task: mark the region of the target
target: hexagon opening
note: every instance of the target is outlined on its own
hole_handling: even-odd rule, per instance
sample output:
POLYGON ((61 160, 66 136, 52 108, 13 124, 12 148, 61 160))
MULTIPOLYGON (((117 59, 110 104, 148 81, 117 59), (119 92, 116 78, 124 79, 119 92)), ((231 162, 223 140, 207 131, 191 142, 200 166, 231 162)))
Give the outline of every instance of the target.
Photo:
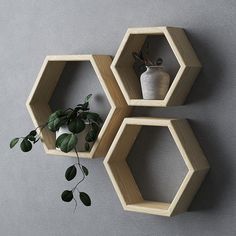
POLYGON ((130 151, 126 160, 142 196, 144 200, 153 201, 166 202, 171 203, 173 200, 183 180, 187 173, 187 169, 182 157, 167 127, 147 126, 142 126, 142 127, 130 151))
POLYGON ((130 211, 166 216, 172 216, 187 210, 187 209, 205 176, 208 171, 209 167, 208 163, 191 129, 187 121, 183 120, 171 119, 147 118, 125 118, 112 144, 104 161, 104 164, 118 196, 124 209, 130 211), (151 201, 144 200, 142 196, 126 160, 133 145, 142 127, 143 126, 159 126, 168 128, 175 143, 182 157, 187 168, 187 173, 182 182, 174 198, 171 202, 151 201))
MULTIPOLYGON (((92 149, 88 152, 78 152, 79 156, 87 158, 100 157, 105 156, 116 133, 124 117, 130 113, 131 109, 127 105, 110 69, 110 65, 112 60, 110 56, 102 55, 59 55, 57 56, 47 56, 43 64, 26 104, 34 124, 36 127, 46 122, 49 116, 52 112, 49 104, 52 95, 67 63, 72 62, 86 62, 91 63, 93 70, 95 71, 96 77, 101 85, 110 106, 109 112, 100 131, 97 139, 93 145, 92 149)), ((44 129, 41 134, 43 145, 46 153, 55 155, 76 156, 74 152, 64 153, 55 149, 55 135, 47 129, 44 129)))
MULTIPOLYGON (((84 61, 77 62, 75 61, 71 61, 66 63, 55 89, 49 102, 52 112, 58 109, 66 109, 70 107, 74 107, 78 104, 83 102, 85 97, 89 94, 93 94, 90 104, 91 111, 99 113, 103 120, 105 121, 109 112, 111 107, 107 99, 103 89, 101 85, 97 79, 96 75, 90 62, 84 61)), ((80 153, 84 151, 84 132, 78 134, 78 142, 77 149, 80 153)), ((91 142, 90 144, 91 148, 93 145, 91 142)), ((55 135, 55 133, 52 134, 55 135)))
POLYGON ((66 109, 69 107, 73 107, 80 103, 82 103, 87 95, 91 93, 93 95, 90 102, 91 111, 98 112, 105 121, 111 107, 103 89, 97 78, 96 74, 90 62, 86 61, 79 61, 81 62, 74 61, 70 61, 66 63, 66 64, 50 99, 49 104, 53 112, 54 110, 61 109, 66 109))
POLYGON ((151 28, 132 28, 128 29, 124 37, 112 63, 111 68, 128 104, 134 106, 157 106, 180 105, 183 103, 200 69, 201 65, 194 51, 183 30, 179 28, 169 27, 153 27, 151 28), (165 58, 167 58, 166 64, 168 69, 170 69, 170 74, 172 78, 172 82, 168 91, 164 99, 162 100, 148 100, 142 99, 141 88, 137 73, 134 72, 133 66, 134 60, 132 56, 132 52, 139 52, 144 46, 146 41, 155 39, 158 38, 165 38, 164 43, 160 41, 159 53, 165 58), (174 55, 175 59, 171 59, 174 57, 167 57, 162 51, 164 45, 164 49, 172 49, 168 52, 174 55), (168 47, 167 47, 166 42, 168 43, 168 47))

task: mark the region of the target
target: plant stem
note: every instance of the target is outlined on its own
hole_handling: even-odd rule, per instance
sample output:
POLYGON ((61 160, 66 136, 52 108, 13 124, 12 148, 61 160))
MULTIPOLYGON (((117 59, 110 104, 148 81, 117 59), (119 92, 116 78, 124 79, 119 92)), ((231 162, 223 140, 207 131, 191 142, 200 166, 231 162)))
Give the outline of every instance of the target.
POLYGON ((80 163, 80 161, 76 147, 74 149, 76 154, 78 163, 77 163, 83 175, 82 179, 76 184, 72 190, 73 193, 74 191, 80 183, 84 181, 85 177, 85 176, 84 172, 80 163))

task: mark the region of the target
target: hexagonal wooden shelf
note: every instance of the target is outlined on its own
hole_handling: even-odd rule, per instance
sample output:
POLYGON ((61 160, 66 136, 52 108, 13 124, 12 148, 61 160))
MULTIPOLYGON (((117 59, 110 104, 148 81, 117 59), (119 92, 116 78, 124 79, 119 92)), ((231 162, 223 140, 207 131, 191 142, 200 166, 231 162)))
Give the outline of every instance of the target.
MULTIPOLYGON (((44 61, 35 83, 26 103, 29 112, 33 122, 36 127, 45 123, 52 112, 48 103, 53 93, 62 72, 67 62, 74 61, 86 61, 90 62, 103 89, 111 107, 106 119, 99 133, 98 138, 89 152, 80 152, 78 153, 80 157, 89 158, 105 156, 120 125, 124 117, 128 115, 131 110, 128 106, 110 69, 110 65, 112 61, 111 57, 106 55, 58 55, 54 56, 47 56, 44 61)), ((56 150, 55 145, 55 134, 45 128, 41 133, 41 137, 46 154, 72 156, 76 156, 74 152, 64 153, 59 150, 56 150)))
MULTIPOLYGON (((104 161, 104 164, 118 196, 124 209, 125 210, 151 214, 165 216, 172 216, 182 212, 186 211, 209 169, 209 165, 187 121, 186 120, 172 119, 146 118, 125 118, 112 144, 104 161), (172 202, 146 201, 142 196, 137 185, 130 169, 126 161, 128 155, 142 126, 160 126, 168 128, 180 152, 187 167, 188 171, 175 196, 172 202)), ((171 175, 171 170, 169 172, 171 175)))
POLYGON ((126 100, 129 106, 170 106, 183 104, 188 93, 192 85, 200 70, 201 65, 185 33, 183 29, 174 27, 151 27, 147 28, 129 28, 126 33, 117 52, 111 65, 111 68, 126 100), (162 100, 146 100, 142 99, 142 96, 140 82, 135 73, 133 66, 134 61, 132 56, 132 52, 139 52, 141 49, 147 37, 153 35, 158 35, 162 36, 164 35, 176 58, 180 66, 180 67, 164 99, 162 100))

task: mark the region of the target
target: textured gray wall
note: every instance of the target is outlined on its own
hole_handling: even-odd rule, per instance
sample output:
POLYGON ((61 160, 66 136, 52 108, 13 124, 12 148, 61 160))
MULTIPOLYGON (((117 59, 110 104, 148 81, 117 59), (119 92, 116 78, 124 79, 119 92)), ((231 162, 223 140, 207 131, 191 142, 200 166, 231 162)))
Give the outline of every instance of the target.
MULTIPOLYGON (((1 77, 0 94, 1 118, 0 141, 1 152, 0 165, 0 235, 13 236, 37 236, 41 235, 54 236, 74 235, 99 236, 125 236, 222 235, 236 235, 236 175, 234 170, 236 166, 236 129, 235 125, 236 85, 236 32, 235 21, 236 1, 205 0, 193 1, 186 0, 174 1, 167 0, 163 1, 119 1, 111 0, 85 1, 73 0, 64 1, 48 0, 37 1, 23 0, 0 0, 0 73, 1 77), (93 207, 87 208, 79 205, 77 212, 73 215, 73 204, 63 204, 59 197, 62 190, 70 185, 63 179, 64 171, 74 160, 70 158, 47 156, 40 144, 29 154, 20 153, 17 149, 9 150, 9 140, 13 136, 21 135, 33 126, 25 106, 25 102, 44 58, 48 54, 59 54, 94 53, 114 55, 127 28, 133 27, 167 25, 184 27, 204 67, 193 87, 184 106, 168 108, 135 109, 135 115, 171 116, 189 118, 195 133, 209 161, 212 168, 208 176, 187 213, 171 218, 166 218, 123 211, 121 206, 103 166, 102 159, 90 160, 82 160, 91 172, 87 182, 83 184, 83 189, 88 192, 93 200, 93 207)), ((167 150, 172 155, 176 150, 167 148, 172 145, 164 134, 167 142, 161 141, 163 153, 167 150)), ((166 168, 172 166, 164 159, 161 164, 166 168)), ((153 174, 142 179, 147 180, 155 174, 155 169, 151 168, 153 174)), ((182 174, 176 171, 177 181, 182 174)), ((170 187, 176 181, 167 176, 171 180, 170 187)), ((146 162, 146 166, 153 166, 146 162)), ((178 170, 182 168, 180 163, 178 170)), ((171 160, 173 166, 175 161, 171 160)))

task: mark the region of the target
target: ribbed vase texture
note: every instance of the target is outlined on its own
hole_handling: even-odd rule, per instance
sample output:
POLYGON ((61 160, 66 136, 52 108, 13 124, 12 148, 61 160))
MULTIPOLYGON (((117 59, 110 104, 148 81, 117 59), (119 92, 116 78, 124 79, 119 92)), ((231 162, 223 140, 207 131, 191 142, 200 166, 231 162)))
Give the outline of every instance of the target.
POLYGON ((147 70, 143 73, 142 74, 140 78, 142 93, 143 99, 157 100, 161 100, 165 98, 167 92, 168 92, 170 81, 170 77, 168 73, 164 71, 162 67, 152 66, 154 67, 147 67, 147 70))

